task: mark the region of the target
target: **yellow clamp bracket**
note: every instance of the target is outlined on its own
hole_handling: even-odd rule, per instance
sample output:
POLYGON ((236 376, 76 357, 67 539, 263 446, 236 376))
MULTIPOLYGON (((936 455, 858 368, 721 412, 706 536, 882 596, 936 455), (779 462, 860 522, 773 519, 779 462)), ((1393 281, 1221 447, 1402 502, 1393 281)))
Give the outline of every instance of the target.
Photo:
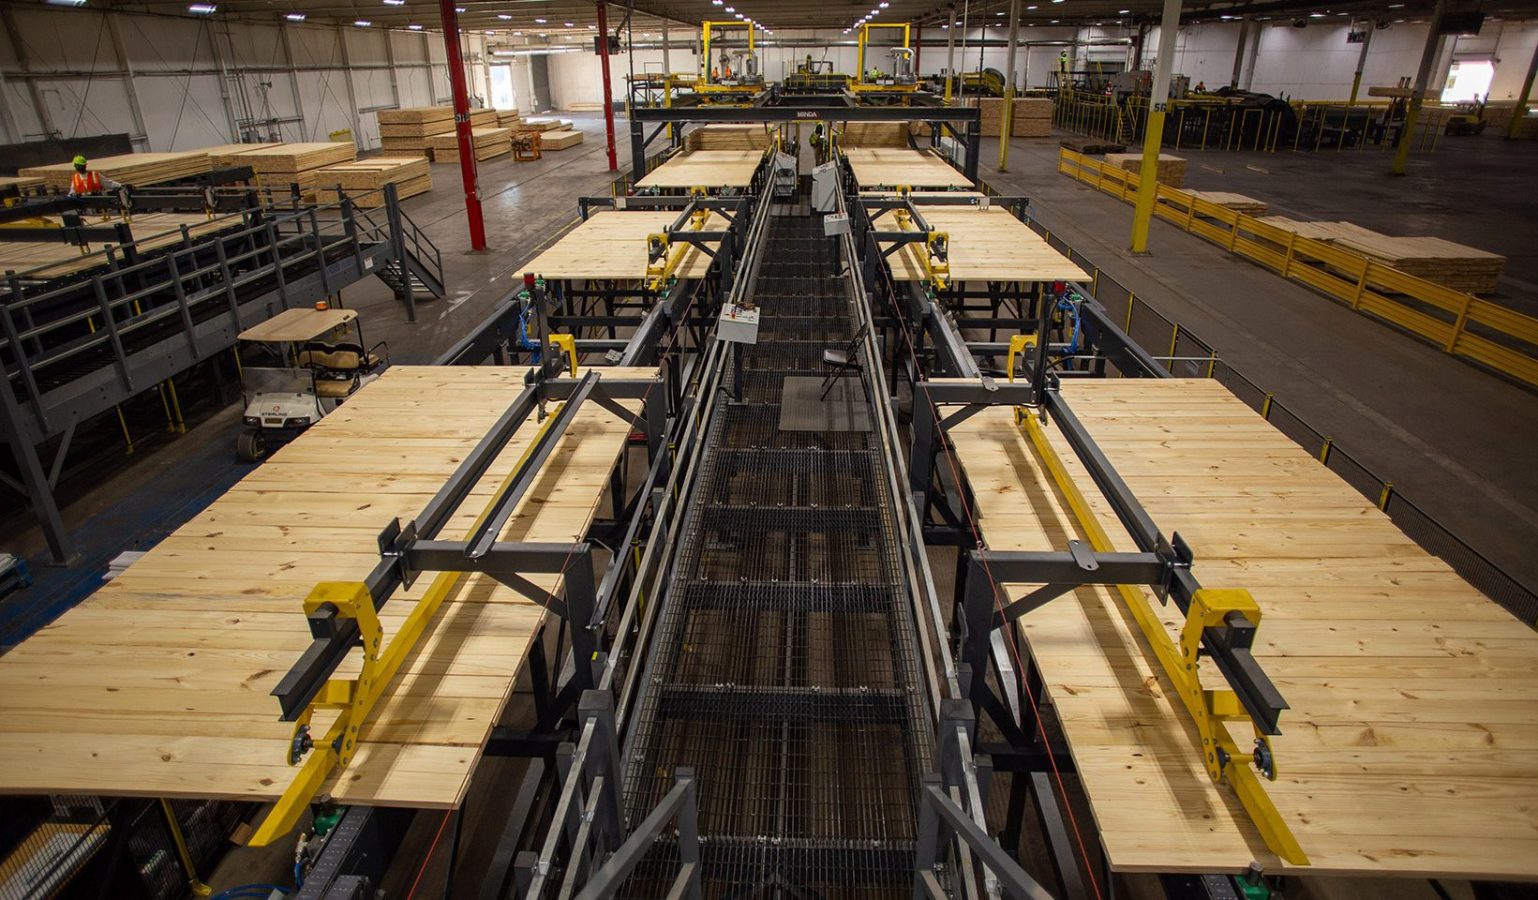
POLYGON ((1015 360, 1018 354, 1035 349, 1036 339, 1035 335, 1019 334, 1011 336, 1008 346, 1006 361, 1006 369, 1009 381, 1015 381, 1015 360))
MULTIPOLYGON (((1238 612, 1257 625, 1262 613, 1247 590, 1198 590, 1193 598, 1178 643, 1171 637, 1141 587, 1117 584, 1117 590, 1198 730, 1204 766, 1215 783, 1228 782, 1270 850, 1292 865, 1309 865, 1309 859, 1264 789, 1260 776, 1249 761, 1265 756, 1270 780, 1275 780, 1276 768, 1269 739, 1259 730, 1233 691, 1226 689, 1208 690, 1201 685, 1199 648, 1203 629, 1223 622, 1229 614, 1238 612), (1250 722, 1254 736, 1254 750, 1241 750, 1228 728, 1228 722, 1250 722)), ((1116 548, 1050 442, 1043 424, 1030 415, 1017 415, 1035 449, 1068 504, 1091 548, 1098 552, 1111 552, 1116 548)))
MULTIPOLYGON (((249 840, 250 846, 267 846, 293 830, 336 767, 345 768, 353 761, 365 722, 410 653, 415 649, 444 602, 456 591, 466 575, 458 572, 440 573, 414 604, 388 644, 367 586, 360 582, 325 582, 317 584, 303 604, 307 616, 328 603, 336 608, 338 619, 352 619, 357 623, 362 641, 363 662, 357 678, 331 678, 297 720, 288 756, 289 765, 296 765, 307 750, 302 767, 249 840), (310 749, 309 727, 316 710, 340 711, 326 732, 310 749)), ((559 417, 553 414, 545 419, 518 461, 471 526, 471 531, 483 522, 528 464, 541 436, 559 417)))
MULTIPOLYGON (((667 233, 654 233, 647 236, 648 254, 648 264, 646 274, 647 285, 650 290, 661 291, 673 275, 691 246, 686 242, 673 243, 667 233)), ((711 211, 702 209, 692 212, 689 227, 693 231, 703 231, 711 211)), ((692 196, 701 197, 706 196, 706 189, 701 186, 689 189, 692 196)))
POLYGON ((558 348, 567 355, 569 372, 571 377, 576 377, 578 370, 578 359, 575 344, 575 336, 571 334, 553 334, 548 336, 548 340, 551 345, 558 348))
POLYGON ((948 258, 949 248, 947 233, 934 231, 927 234, 926 242, 927 257, 924 261, 924 266, 935 288, 943 291, 948 285, 950 273, 948 258))

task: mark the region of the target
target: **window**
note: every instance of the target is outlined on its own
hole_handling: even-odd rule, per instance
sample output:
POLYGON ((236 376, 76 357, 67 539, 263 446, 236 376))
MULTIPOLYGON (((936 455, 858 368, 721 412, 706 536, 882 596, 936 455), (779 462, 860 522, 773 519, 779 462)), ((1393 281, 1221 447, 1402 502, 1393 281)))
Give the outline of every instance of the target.
POLYGON ((1493 79, 1494 69, 1493 61, 1487 60, 1466 60, 1454 62, 1451 67, 1440 98, 1445 103, 1473 102, 1483 99, 1488 92, 1493 79))
POLYGON ((490 81, 491 107, 498 110, 517 110, 516 95, 513 87, 512 74, 512 69, 510 65, 503 64, 490 66, 490 81))

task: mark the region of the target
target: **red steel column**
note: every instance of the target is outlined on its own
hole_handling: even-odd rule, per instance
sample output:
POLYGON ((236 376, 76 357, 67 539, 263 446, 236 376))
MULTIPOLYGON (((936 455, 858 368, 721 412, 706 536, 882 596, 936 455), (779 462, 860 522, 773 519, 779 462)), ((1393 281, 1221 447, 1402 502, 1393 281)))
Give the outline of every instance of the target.
POLYGON ((487 249, 486 235, 478 189, 478 179, 469 112, 469 102, 465 71, 460 48, 460 34, 455 6, 456 0, 440 0, 440 9, 448 68, 452 90, 455 121, 467 216, 472 250, 481 251, 487 249))
POLYGON ((597 4, 597 27, 599 38, 606 132, 608 163, 609 171, 613 172, 617 171, 616 143, 609 52, 609 36, 607 28, 606 2, 599 0, 597 4))

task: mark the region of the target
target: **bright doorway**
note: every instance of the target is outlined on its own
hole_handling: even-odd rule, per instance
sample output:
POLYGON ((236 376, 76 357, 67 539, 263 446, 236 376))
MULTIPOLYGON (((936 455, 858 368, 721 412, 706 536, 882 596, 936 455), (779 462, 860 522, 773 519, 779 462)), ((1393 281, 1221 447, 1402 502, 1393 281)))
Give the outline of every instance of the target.
POLYGON ((517 110, 516 93, 513 87, 512 70, 511 65, 490 65, 490 83, 491 107, 498 110, 517 110))
POLYGON ((1473 102, 1482 99, 1489 91, 1494 76, 1494 63, 1489 60, 1454 61, 1451 67, 1440 98, 1443 103, 1473 102))

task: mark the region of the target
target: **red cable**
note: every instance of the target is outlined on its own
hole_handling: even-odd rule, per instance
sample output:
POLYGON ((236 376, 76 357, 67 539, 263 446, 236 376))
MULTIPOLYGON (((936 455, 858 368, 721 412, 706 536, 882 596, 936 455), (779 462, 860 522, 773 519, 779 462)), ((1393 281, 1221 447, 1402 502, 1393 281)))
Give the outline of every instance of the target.
POLYGON ((450 817, 454 811, 449 809, 445 814, 425 856, 421 866, 407 894, 407 900, 411 900, 415 895, 418 886, 432 857, 450 817))
MULTIPOLYGON (((1097 900, 1102 896, 1079 826, 1054 754, 1049 750, 1047 754, 1058 792, 1068 816, 1079 854, 1097 900)), ((945 440, 943 426, 938 411, 933 405, 929 405, 929 411, 935 422, 936 432, 940 437, 939 444, 956 483, 961 484, 961 474, 945 440)), ((920 363, 913 345, 908 321, 900 303, 894 301, 892 305, 903 325, 903 336, 916 372, 920 372, 920 363)), ((1022 678, 1043 745, 1049 745, 1049 740, 1029 678, 1022 678)), ((977 524, 963 491, 958 494, 975 546, 982 547, 984 543, 977 524)), ((984 556, 983 560, 984 572, 991 586, 996 609, 1003 616, 1001 588, 984 556)), ((1024 673, 1016 639, 1005 641, 1018 672, 1024 673)))

